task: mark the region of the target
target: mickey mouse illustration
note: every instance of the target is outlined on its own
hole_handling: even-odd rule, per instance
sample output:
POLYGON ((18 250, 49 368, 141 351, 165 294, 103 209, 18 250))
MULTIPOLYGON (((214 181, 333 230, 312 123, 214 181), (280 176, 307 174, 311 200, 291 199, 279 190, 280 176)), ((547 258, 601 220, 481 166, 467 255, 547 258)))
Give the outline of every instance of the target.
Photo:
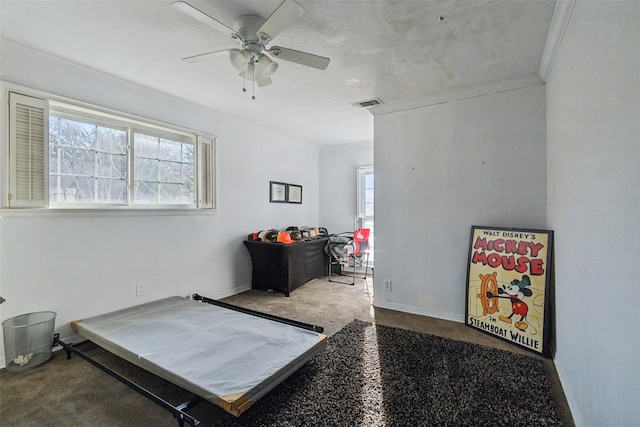
POLYGON ((514 326, 523 331, 527 330, 528 325, 525 320, 528 313, 529 306, 522 300, 526 297, 529 297, 533 295, 532 289, 525 288, 531 285, 530 279, 528 275, 523 275, 521 280, 514 279, 510 285, 498 288, 498 296, 489 291, 487 293, 487 298, 507 298, 511 300, 512 308, 512 313, 508 317, 500 315, 499 319, 504 322, 511 324, 513 315, 517 315, 521 316, 520 321, 515 322, 514 326))

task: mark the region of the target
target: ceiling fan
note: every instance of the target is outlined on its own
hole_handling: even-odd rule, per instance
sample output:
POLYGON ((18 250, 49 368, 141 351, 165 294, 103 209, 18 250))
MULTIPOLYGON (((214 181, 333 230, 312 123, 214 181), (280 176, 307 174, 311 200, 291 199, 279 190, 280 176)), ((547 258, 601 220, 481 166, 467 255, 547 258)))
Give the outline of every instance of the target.
POLYGON ((235 20, 232 28, 183 1, 175 1, 171 6, 186 15, 230 37, 238 42, 240 48, 229 48, 200 54, 183 58, 187 62, 196 62, 209 59, 221 55, 228 54, 232 65, 239 71, 240 77, 253 81, 260 87, 271 85, 271 77, 278 68, 278 64, 269 57, 280 59, 322 70, 326 69, 331 59, 309 53, 278 46, 269 47, 270 42, 304 13, 304 9, 293 0, 284 0, 267 19, 254 15, 242 15, 235 20))

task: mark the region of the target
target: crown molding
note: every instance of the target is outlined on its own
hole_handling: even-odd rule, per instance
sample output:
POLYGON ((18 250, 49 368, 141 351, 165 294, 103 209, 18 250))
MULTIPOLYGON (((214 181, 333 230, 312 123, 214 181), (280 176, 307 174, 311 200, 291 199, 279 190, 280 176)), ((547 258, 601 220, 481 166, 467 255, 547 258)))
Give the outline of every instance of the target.
POLYGON ((558 0, 556 4, 540 65, 539 74, 545 81, 547 81, 554 63, 577 0, 558 0))
POLYGON ((426 97, 394 103, 389 103, 369 108, 369 111, 375 116, 439 104, 493 94, 535 86, 542 85, 546 82, 537 74, 531 74, 515 78, 480 84, 466 87, 451 91, 443 92, 426 97))
POLYGON ((355 142, 342 144, 337 144, 325 146, 321 146, 319 150, 320 152, 335 151, 342 151, 350 149, 354 149, 358 150, 363 149, 373 149, 373 141, 363 141, 359 142, 355 142))

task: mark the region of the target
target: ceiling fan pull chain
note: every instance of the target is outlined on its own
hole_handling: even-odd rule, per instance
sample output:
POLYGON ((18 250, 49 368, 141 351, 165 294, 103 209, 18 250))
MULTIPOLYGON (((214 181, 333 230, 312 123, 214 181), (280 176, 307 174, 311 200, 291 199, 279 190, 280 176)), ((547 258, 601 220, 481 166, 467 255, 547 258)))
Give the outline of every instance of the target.
POLYGON ((255 75, 255 71, 256 67, 254 62, 253 71, 252 89, 252 100, 255 100, 255 82, 256 80, 255 75))
POLYGON ((245 92, 246 92, 246 76, 244 72, 243 75, 243 87, 242 91, 245 92))

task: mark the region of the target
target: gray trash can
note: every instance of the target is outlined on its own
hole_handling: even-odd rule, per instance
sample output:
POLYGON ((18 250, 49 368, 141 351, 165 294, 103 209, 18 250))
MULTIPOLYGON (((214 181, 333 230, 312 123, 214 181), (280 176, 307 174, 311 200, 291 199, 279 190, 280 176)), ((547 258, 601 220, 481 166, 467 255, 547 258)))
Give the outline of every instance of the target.
POLYGON ((10 372, 19 372, 33 368, 51 359, 56 312, 45 311, 20 315, 6 320, 2 323, 4 339, 6 370, 10 372))

